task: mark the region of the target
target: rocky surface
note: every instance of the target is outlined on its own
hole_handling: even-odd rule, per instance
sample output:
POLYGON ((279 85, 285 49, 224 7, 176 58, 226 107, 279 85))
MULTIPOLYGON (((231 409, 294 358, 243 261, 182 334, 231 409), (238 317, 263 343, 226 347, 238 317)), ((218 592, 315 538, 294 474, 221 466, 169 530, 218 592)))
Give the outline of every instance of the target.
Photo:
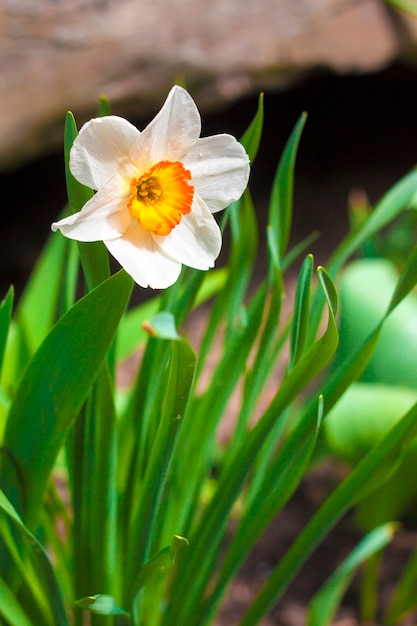
POLYGON ((22 164, 62 142, 63 120, 67 109, 72 109, 80 121, 94 114, 99 95, 104 93, 110 98, 115 112, 132 117, 152 115, 160 105, 173 82, 184 80, 203 111, 217 107, 259 90, 282 89, 307 73, 327 68, 339 73, 367 72, 379 69, 398 59, 413 59, 417 38, 417 28, 414 19, 389 9, 382 0, 226 0, 98 0, 0 0, 0 168, 4 171, 22 164))

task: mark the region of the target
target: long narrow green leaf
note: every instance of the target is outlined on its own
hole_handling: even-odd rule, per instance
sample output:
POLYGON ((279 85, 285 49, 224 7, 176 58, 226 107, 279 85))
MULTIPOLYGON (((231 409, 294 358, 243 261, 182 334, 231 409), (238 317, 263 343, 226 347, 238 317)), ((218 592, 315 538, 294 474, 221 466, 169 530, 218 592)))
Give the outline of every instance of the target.
POLYGON ((69 448, 73 453, 72 485, 75 579, 75 598, 99 590, 105 592, 115 589, 117 569, 116 561, 117 537, 117 497, 116 475, 117 459, 116 420, 113 383, 106 362, 102 367, 85 406, 75 425, 69 448))
POLYGON ((59 309, 64 270, 71 242, 62 237, 51 235, 48 240, 41 254, 19 301, 16 314, 16 319, 28 358, 33 354, 56 321, 59 309))
MULTIPOLYGON (((277 600, 305 561, 326 533, 338 520, 360 494, 362 487, 367 485, 367 481, 372 472, 378 471, 379 466, 384 463, 389 453, 395 451, 395 443, 391 442, 394 448, 382 452, 381 457, 374 466, 365 466, 364 475, 359 474, 358 482, 355 483, 357 467, 352 474, 352 486, 348 483, 347 490, 352 489, 348 496, 342 489, 341 502, 337 500, 337 493, 333 494, 336 502, 334 508, 331 500, 328 509, 323 509, 323 516, 328 516, 328 527, 321 518, 314 518, 300 537, 280 564, 243 621, 242 626, 248 626, 256 622, 277 600), (312 536, 317 532, 314 544, 312 536)), ((322 390, 325 400, 325 413, 327 413, 351 382, 358 377, 368 361, 376 344, 383 322, 392 310, 390 306, 380 323, 354 355, 347 358, 345 363, 325 382, 322 390)), ((310 403, 286 445, 292 440, 296 442, 307 436, 311 423, 310 417, 314 417, 314 410, 310 403)), ((406 284, 410 290, 414 285, 407 277, 414 274, 413 269, 408 267, 416 262, 412 257, 404 270, 404 279, 400 279, 400 284, 406 284)), ((411 436, 413 432, 411 425, 403 436, 404 440, 411 436)), ((407 290, 400 289, 399 294, 404 298, 407 294, 407 290)), ((417 415, 417 407, 413 407, 409 415, 414 416, 413 409, 417 415)), ((399 304, 399 298, 394 298, 395 305, 399 304)), ((373 448, 366 458, 373 453, 373 448)))
POLYGON ((389 626, 394 626, 399 623, 400 619, 417 606, 416 588, 417 586, 417 551, 415 548, 406 564, 404 569, 400 577, 397 582, 388 606, 385 611, 383 619, 383 623, 389 626))
MULTIPOLYGON (((139 495, 138 499, 133 498, 129 536, 133 538, 129 547, 131 558, 127 559, 131 582, 135 579, 137 570, 149 559, 150 555, 160 549, 161 540, 159 526, 163 523, 165 512, 162 501, 168 475, 186 408, 193 380, 195 364, 195 356, 188 342, 178 337, 173 339, 169 325, 167 329, 166 339, 172 339, 172 351, 168 377, 165 387, 165 398, 155 440, 149 455, 149 460, 143 482, 138 490, 139 495)), ((163 330, 160 325, 160 331, 158 336, 164 339, 163 330)))
POLYGON ((15 595, 2 578, 0 578, 0 616, 7 620, 7 623, 11 626, 34 626, 22 608, 15 595))
POLYGON ((96 377, 113 340, 118 324, 127 304, 132 286, 132 279, 122 270, 81 300, 63 316, 44 341, 26 371, 14 400, 6 427, 3 446, 8 456, 3 456, 0 477, 0 484, 19 512, 23 512, 29 527, 34 523, 55 458, 96 377))
POLYGON ((254 626, 262 618, 277 601, 302 566, 330 530, 356 501, 367 482, 374 474, 385 460, 387 456, 393 454, 411 437, 417 435, 417 403, 388 433, 381 442, 374 446, 343 482, 336 489, 327 499, 294 542, 281 560, 271 576, 261 590, 242 621, 240 626, 254 626))
MULTIPOLYGON (((207 471, 213 461, 215 431, 241 375, 260 326, 265 302, 266 290, 262 285, 250 302, 247 313, 247 325, 236 329, 229 339, 228 350, 224 352, 213 374, 212 383, 203 395, 195 399, 189 408, 179 442, 173 467, 173 475, 187 475, 187 481, 175 481, 170 494, 170 518, 168 523, 179 523, 179 533, 188 535, 188 520, 195 514, 193 503, 196 491, 200 490, 207 471), (199 455, 195 454, 194 448, 189 445, 189 441, 198 441, 199 455)), ((168 525, 165 533, 170 536, 173 534, 173 529, 168 525)))
POLYGON ((264 100, 263 93, 260 93, 258 101, 258 107, 254 118, 249 126, 241 138, 240 141, 245 148, 251 162, 252 164, 258 152, 262 133, 264 114, 264 100))
POLYGON ((290 337, 290 346, 289 369, 291 369, 294 363, 298 361, 303 351, 307 337, 310 308, 310 290, 313 268, 313 257, 309 254, 305 260, 301 269, 297 285, 292 322, 292 329, 290 337))
POLYGON ((308 610, 307 626, 329 626, 334 616, 342 598, 357 569, 361 564, 383 548, 392 540, 394 534, 397 529, 397 525, 391 523, 378 527, 365 536, 345 560, 334 572, 327 581, 314 596, 309 605, 308 610))
POLYGON ((207 357, 210 352, 212 345, 220 326, 225 323, 226 325, 225 341, 233 337, 233 329, 251 278, 257 250, 258 237, 256 216, 251 198, 248 189, 239 202, 231 204, 228 211, 232 238, 229 261, 229 274, 224 288, 217 298, 211 310, 210 316, 199 351, 196 376, 197 381, 204 368, 207 357))
POLYGON ((344 240, 334 253, 327 264, 329 273, 333 276, 339 271, 342 266, 349 258, 364 242, 378 232, 389 223, 403 211, 411 207, 416 200, 415 195, 417 191, 417 170, 415 169, 404 177, 386 193, 376 205, 369 217, 360 229, 344 240))
POLYGON ((289 499, 302 479, 309 464, 316 444, 322 413, 322 400, 320 397, 318 413, 318 426, 316 430, 311 436, 300 441, 285 456, 278 453, 275 459, 263 474, 261 482, 255 486, 253 497, 245 502, 244 509, 227 549, 214 590, 206 600, 204 608, 204 614, 209 624, 225 591, 227 585, 238 570, 262 533, 289 499))
POLYGON ((12 315, 12 311, 14 296, 14 291, 12 286, 8 291, 5 297, 0 304, 0 381, 1 379, 1 374, 4 356, 10 325, 12 315))
POLYGON ((229 457, 231 449, 239 445, 255 412, 257 406, 262 397, 262 393, 268 382, 281 352, 282 344, 277 343, 276 337, 278 333, 284 289, 283 278, 279 266, 271 270, 267 282, 268 288, 265 305, 267 310, 262 321, 261 334, 258 341, 254 342, 255 355, 252 367, 247 369, 244 384, 241 405, 231 444, 228 448, 227 458, 229 457))
POLYGON ((44 591, 44 599, 48 604, 56 626, 69 626, 69 622, 64 603, 61 590, 57 580, 51 563, 45 550, 38 540, 28 529, 23 522, 15 509, 2 490, 0 490, 0 507, 1 513, 7 517, 25 544, 31 547, 32 557, 35 561, 39 572, 42 577, 42 581, 45 586, 44 591))
MULTIPOLYGON (((417 170, 413 170, 405 176, 383 196, 361 228, 342 241, 340 245, 333 254, 326 265, 331 276, 335 277, 347 260, 368 240, 393 220, 403 211, 415 205, 417 188, 417 170)), ((313 341, 319 327, 324 303, 321 293, 317 291, 314 298, 315 304, 310 321, 309 342, 313 341)))
POLYGON ((404 299, 417 283, 417 244, 410 254, 406 264, 401 273, 397 283, 388 308, 387 315, 404 299))
MULTIPOLYGON (((72 174, 69 167, 71 147, 78 133, 75 120, 72 113, 68 112, 66 119, 64 135, 64 146, 65 168, 69 210, 70 215, 81 210, 84 205, 93 195, 93 191, 77 181, 72 174)), ((78 242, 81 260, 89 291, 108 278, 110 274, 108 253, 103 242, 78 242)))
POLYGON ((273 181, 269 211, 269 224, 272 230, 273 236, 277 243, 277 249, 280 261, 284 256, 288 242, 291 229, 293 204, 293 194, 294 172, 296 156, 298 147, 307 117, 306 113, 303 113, 297 122, 285 147, 282 155, 273 181))
POLYGON ((169 619, 191 623, 197 614, 197 607, 211 574, 216 555, 222 540, 230 511, 255 461, 258 451, 282 412, 297 395, 326 365, 337 347, 338 335, 335 322, 337 299, 330 279, 322 268, 318 268, 319 278, 329 305, 329 313, 328 326, 324 334, 297 363, 281 387, 276 397, 261 419, 252 430, 239 447, 234 450, 233 457, 226 470, 221 474, 216 492, 204 516, 196 527, 190 540, 193 550, 187 562, 187 571, 178 574, 182 579, 175 581, 181 602, 174 602, 170 607, 169 619))

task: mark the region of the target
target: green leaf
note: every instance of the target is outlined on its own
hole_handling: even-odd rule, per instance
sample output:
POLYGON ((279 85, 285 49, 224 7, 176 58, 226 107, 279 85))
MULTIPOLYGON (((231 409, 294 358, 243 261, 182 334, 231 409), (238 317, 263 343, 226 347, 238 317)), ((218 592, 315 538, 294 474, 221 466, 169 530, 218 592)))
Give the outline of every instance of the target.
POLYGON ((159 623, 161 610, 154 598, 161 594, 168 573, 176 564, 179 558, 184 554, 188 547, 188 540, 181 536, 175 535, 172 539, 170 545, 166 546, 157 552, 140 570, 133 586, 135 592, 132 603, 133 607, 133 618, 134 624, 140 624, 145 623, 154 624, 159 623), (146 615, 146 619, 141 617, 141 613, 146 615))
POLYGON ((3 447, 7 452, 7 457, 3 456, 0 477, 0 484, 19 512, 23 511, 29 527, 34 523, 56 455, 64 442, 69 428, 78 414, 97 375, 113 340, 118 324, 127 304, 132 286, 132 279, 122 271, 106 281, 81 300, 61 318, 42 344, 26 371, 15 397, 5 430, 3 447))
POLYGON ((378 527, 365 536, 350 554, 314 596, 309 605, 308 612, 307 626, 328 626, 331 622, 334 616, 342 598, 356 571, 361 564, 388 544, 392 539, 394 534, 397 529, 397 525, 391 523, 378 527))
MULTIPOLYGON (((69 623, 61 590, 50 560, 45 550, 36 537, 30 532, 5 494, 0 489, 0 511, 10 522, 22 540, 23 545, 31 547, 31 553, 44 586, 42 599, 51 615, 53 619, 54 626, 69 626, 69 623)), ((26 580, 30 587, 36 582, 27 577, 26 580)), ((26 623, 22 620, 22 624, 26 623)))
POLYGON ((296 124, 282 154, 273 182, 269 210, 269 222, 272 232, 272 236, 277 243, 277 251, 281 260, 284 256, 287 246, 291 229, 293 204, 293 192, 295 161, 298 147, 301 136, 307 117, 306 113, 303 113, 296 124))
POLYGON ((1 301, 0 306, 0 380, 1 378, 1 374, 4 356, 11 319, 12 315, 12 311, 14 296, 14 291, 11 286, 7 293, 5 298, 1 301))
MULTIPOLYGON (((160 525, 165 517, 165 503, 162 498, 167 481, 172 459, 176 449, 178 436, 182 425, 194 376, 195 362, 195 356, 189 344, 184 339, 178 338, 172 342, 172 350, 167 379, 164 385, 164 402, 161 415, 152 447, 148 452, 148 460, 142 484, 136 484, 132 499, 131 514, 131 526, 134 530, 132 542, 129 546, 131 581, 138 567, 144 564, 151 554, 160 548, 160 525)), ((165 339, 171 338, 171 331, 168 326, 169 333, 165 339)), ((158 406, 158 413, 162 410, 158 406)), ((154 414, 155 421, 158 414, 154 414)))
MULTIPOLYGON (((384 227, 392 221, 403 211, 411 207, 415 201, 417 186, 417 170, 412 170, 387 192, 377 204, 367 220, 359 230, 353 232, 346 238, 342 242, 332 255, 326 265, 329 274, 334 278, 349 258, 365 243, 384 227)), ((309 342, 313 341, 320 324, 322 313, 323 300, 320 292, 316 292, 310 321, 309 342)))
POLYGON ((117 337, 117 360, 118 362, 128 358, 144 343, 148 336, 147 332, 143 329, 143 323, 153 317, 158 311, 160 307, 160 299, 156 297, 147 301, 140 305, 128 310, 121 323, 117 337))
POLYGON ((362 245, 385 226, 393 220, 403 211, 409 208, 413 201, 417 188, 417 170, 412 170, 387 192, 376 205, 369 217, 360 229, 352 234, 344 240, 332 255, 327 265, 330 275, 335 276, 342 266, 349 258, 362 245))
POLYGON ((111 114, 111 105, 109 99, 103 94, 102 94, 99 99, 98 116, 101 117, 107 116, 111 114))
POLYGON ((146 331, 151 337, 168 340, 175 340, 179 339, 175 324, 175 320, 172 314, 168 312, 162 311, 153 316, 151 320, 143 324, 146 331))
POLYGON ((411 252, 403 269, 402 270, 390 302, 387 314, 393 311, 397 306, 413 288, 417 283, 417 244, 411 252))
POLYGON ((241 138, 240 141, 244 147, 252 164, 257 154, 261 138, 263 125, 264 113, 264 97, 263 93, 260 93, 258 103, 258 108, 254 118, 249 126, 241 138))
POLYGON ((155 574, 170 568, 173 564, 178 556, 182 551, 188 547, 189 543, 186 538, 176 535, 171 539, 171 544, 158 551, 140 570, 135 580, 133 587, 136 595, 140 590, 155 574))
POLYGON ((398 580, 383 618, 383 623, 389 626, 394 626, 400 622, 401 618, 417 606, 416 588, 417 586, 417 551, 415 548, 406 564, 402 573, 398 580))
MULTIPOLYGON (((76 180, 72 174, 69 167, 71 147, 78 133, 74 117, 71 112, 68 112, 65 125, 64 142, 65 168, 68 199, 69 211, 72 214, 79 212, 86 203, 93 195, 93 191, 76 180)), ((81 260, 89 291, 108 278, 110 274, 108 253, 106 248, 102 241, 96 242, 78 242, 81 260)))
POLYGON ((63 281, 70 248, 72 243, 68 239, 51 235, 48 240, 39 258, 19 301, 16 314, 19 334, 24 345, 26 361, 38 347, 52 327, 56 320, 60 311, 63 281))
MULTIPOLYGON (((319 398, 318 409, 317 429, 308 437, 296 442, 287 455, 278 454, 272 461, 267 457, 269 462, 256 485, 251 480, 250 487, 251 492, 243 505, 243 510, 226 550, 215 586, 213 591, 207 599, 204 608, 204 615, 214 614, 224 594, 227 585, 240 568, 250 551, 271 521, 288 501, 303 477, 309 465, 316 443, 321 420, 323 407, 322 398, 319 398)), ((260 449, 259 456, 263 453, 260 449)))
POLYGON ((33 624, 28 617, 13 592, 2 578, 0 578, 0 616, 5 619, 10 626, 33 626, 33 624))
POLYGON ((303 352, 307 336, 310 310, 310 290, 313 268, 313 259, 312 255, 308 255, 305 260, 301 269, 297 285, 292 322, 292 327, 290 339, 290 348, 289 369, 291 369, 294 363, 298 361, 303 352))
MULTIPOLYGON (((259 451, 284 411, 297 396, 323 369, 332 357, 337 346, 338 335, 334 317, 337 303, 332 282, 323 269, 319 268, 318 273, 329 307, 328 325, 324 334, 296 364, 282 384, 277 394, 262 417, 239 445, 233 449, 233 454, 219 478, 216 491, 203 517, 193 529, 193 533, 190 537, 190 543, 193 548, 188 558, 186 571, 179 572, 174 584, 178 585, 177 593, 182 602, 175 601, 170 608, 169 618, 174 623, 191 623, 191 616, 197 616, 197 606, 212 575, 213 562, 222 540, 230 512, 243 485, 257 458, 259 451)), ((208 407, 201 415, 209 415, 208 407)))
POLYGON ((86 590, 113 589, 115 585, 117 530, 117 503, 118 497, 116 484, 117 470, 117 421, 114 404, 114 384, 107 363, 104 363, 68 441, 67 456, 72 463, 71 469, 72 485, 74 555, 75 572, 74 591, 76 596, 83 594, 86 590))
POLYGON ((416 0, 385 0, 386 3, 397 9, 408 13, 413 16, 417 16, 417 4, 416 0))
POLYGON ((205 362, 217 333, 220 324, 226 323, 226 341, 233 338, 233 329, 240 311, 242 311, 242 304, 251 278, 257 250, 258 236, 257 222, 253 204, 248 190, 246 190, 240 201, 232 204, 228 209, 232 239, 230 248, 229 271, 224 289, 220 292, 211 310, 210 317, 203 338, 199 353, 196 376, 197 380, 204 369, 205 362))
POLYGON ((358 494, 377 471, 388 455, 394 454, 396 450, 400 450, 404 442, 417 434, 417 403, 411 409, 388 433, 381 442, 375 445, 341 484, 334 491, 328 498, 297 537, 255 599, 241 623, 242 626, 251 626, 259 621, 279 599, 298 571, 322 540, 347 511, 356 501, 358 494))
POLYGON ((122 615, 130 617, 129 613, 119 607, 112 596, 107 594, 96 594, 98 595, 88 596, 76 601, 75 604, 82 609, 86 609, 95 614, 108 616, 113 615, 122 615))
POLYGON ((72 174, 69 167, 70 157, 70 151, 74 141, 78 134, 78 132, 74 116, 71 112, 68 112, 66 117, 64 133, 64 152, 65 168, 67 192, 68 196, 69 212, 71 214, 75 213, 81 210, 84 205, 93 195, 93 190, 83 185, 76 180, 72 174))

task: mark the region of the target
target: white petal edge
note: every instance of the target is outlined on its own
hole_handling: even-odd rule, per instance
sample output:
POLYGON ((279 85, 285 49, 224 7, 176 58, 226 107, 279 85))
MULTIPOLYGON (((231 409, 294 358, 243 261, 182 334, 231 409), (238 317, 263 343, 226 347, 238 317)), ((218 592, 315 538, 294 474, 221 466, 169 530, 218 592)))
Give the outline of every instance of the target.
POLYGON ((213 136, 199 139, 182 161, 185 167, 191 171, 193 187, 205 201, 211 212, 215 213, 227 207, 230 203, 239 199, 244 191, 248 183, 250 168, 249 158, 243 147, 233 136, 226 134, 220 134, 213 136))
POLYGON ((70 152, 70 169, 75 178, 84 185, 96 190, 102 188, 115 173, 122 173, 126 168, 128 176, 133 171, 129 156, 130 151, 140 135, 139 130, 125 119, 117 116, 106 116, 99 118, 95 118, 84 124, 74 142, 70 152))
POLYGON ((80 241, 96 241, 118 237, 123 234, 129 225, 131 218, 127 205, 128 196, 124 192, 122 181, 114 179, 108 187, 99 191, 86 203, 81 211, 52 224, 50 228, 54 231, 60 230, 66 237, 80 241))
POLYGON ((128 228, 122 237, 104 242, 109 251, 138 285, 155 289, 164 289, 176 282, 181 270, 181 263, 174 259, 167 256, 152 238, 151 234, 140 227, 136 220, 132 219, 128 228))
POLYGON ((186 265, 195 269, 206 270, 212 267, 221 250, 222 239, 220 230, 210 211, 202 199, 195 192, 193 201, 191 213, 183 216, 180 223, 166 236, 153 235, 154 240, 158 243, 164 252, 186 265))
POLYGON ((140 135, 131 151, 131 157, 140 170, 145 170, 162 160, 181 161, 183 157, 199 138, 201 131, 201 118, 195 102, 186 90, 178 86, 173 86, 165 102, 160 111, 140 135))

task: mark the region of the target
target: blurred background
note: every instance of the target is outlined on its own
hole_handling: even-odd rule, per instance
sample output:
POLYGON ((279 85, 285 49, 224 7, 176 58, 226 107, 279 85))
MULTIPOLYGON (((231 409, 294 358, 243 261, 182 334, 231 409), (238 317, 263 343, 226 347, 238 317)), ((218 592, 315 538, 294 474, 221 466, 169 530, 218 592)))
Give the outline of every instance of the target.
POLYGON ((111 101, 113 113, 125 116, 141 129, 160 108, 173 82, 184 82, 199 106, 203 121, 203 136, 226 131, 240 137, 255 114, 259 92, 265 92, 265 127, 260 152, 252 170, 251 187, 258 211, 265 216, 272 176, 285 143, 302 110, 309 114, 299 151, 295 184, 294 241, 317 229, 323 234, 313 250, 321 263, 347 229, 347 200, 352 190, 364 190, 372 204, 417 161, 417 19, 388 6, 383 0, 256 0, 73 0, 0 0, 0 169, 1 203, 0 287, 2 296, 11 282, 19 293, 66 198, 62 146, 66 110, 73 110, 79 125, 95 114, 99 96, 104 93, 111 101))

